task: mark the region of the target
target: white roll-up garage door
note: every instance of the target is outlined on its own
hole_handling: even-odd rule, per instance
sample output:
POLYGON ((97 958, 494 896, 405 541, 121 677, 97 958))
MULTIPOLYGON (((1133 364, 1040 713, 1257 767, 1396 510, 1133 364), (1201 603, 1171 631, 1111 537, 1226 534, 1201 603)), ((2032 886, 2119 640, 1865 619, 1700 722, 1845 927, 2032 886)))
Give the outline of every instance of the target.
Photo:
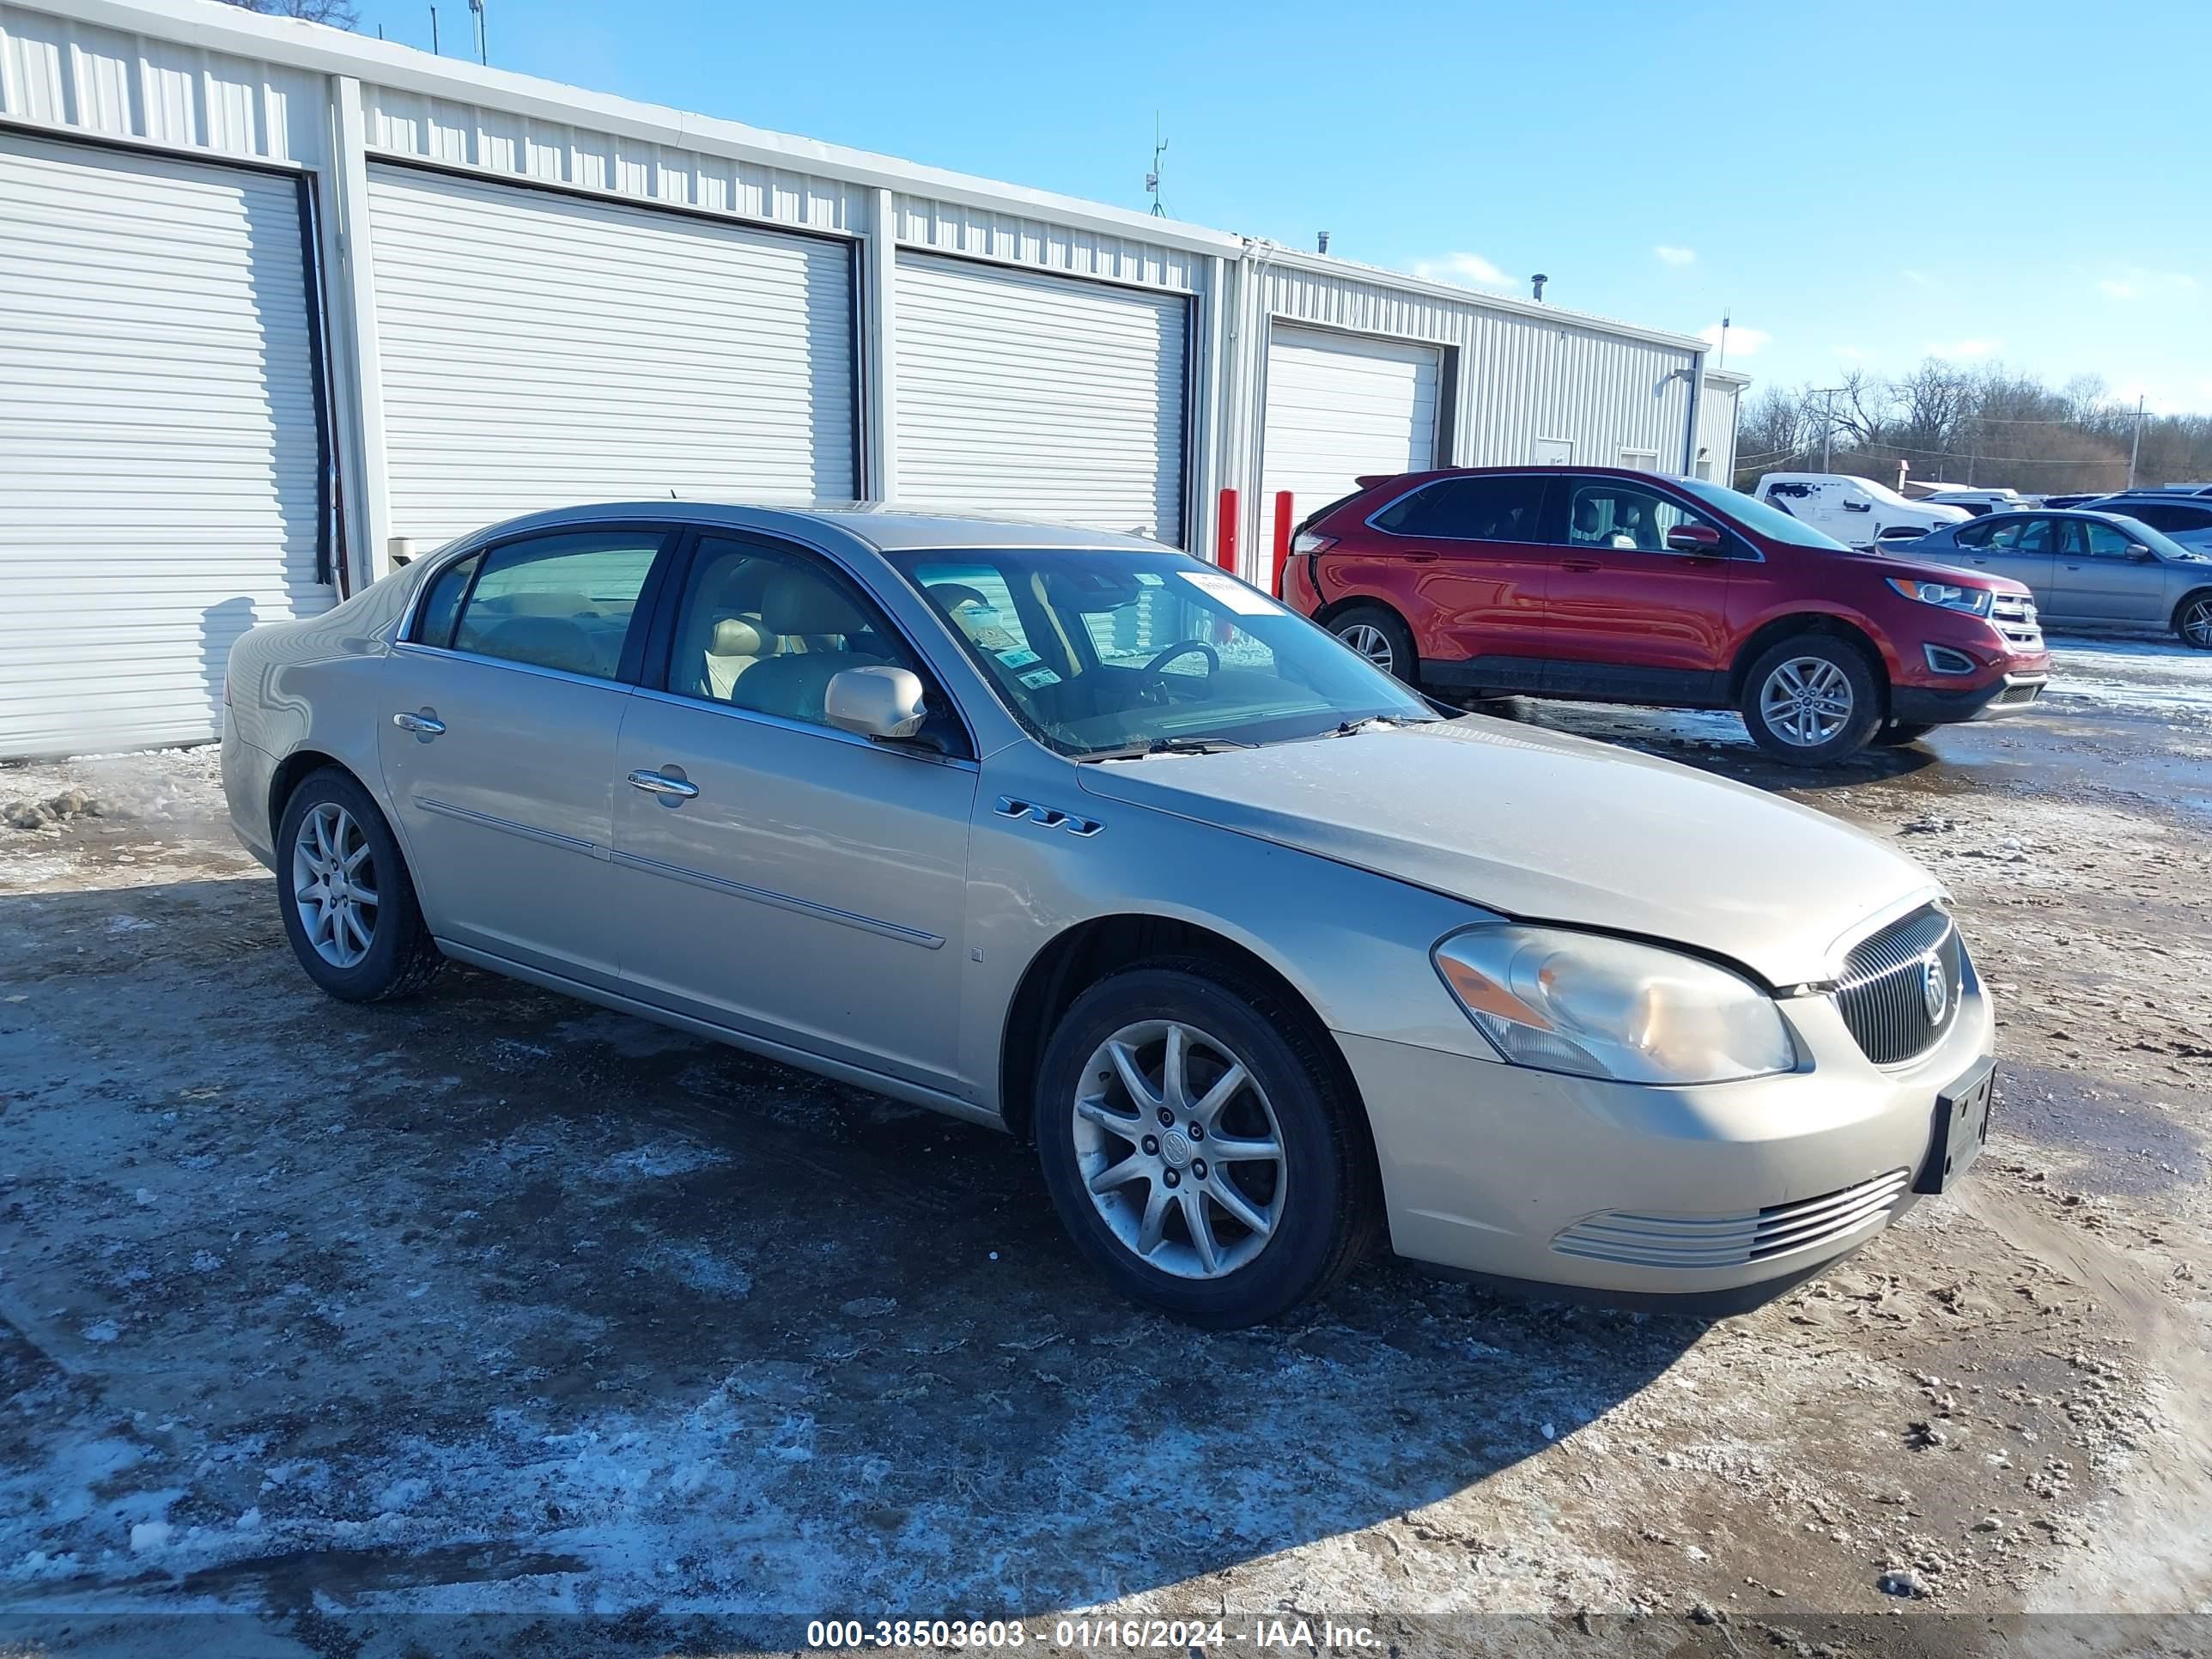
POLYGON ((846 244, 401 167, 370 169, 374 283, 380 345, 391 533, 429 544, 520 513, 591 501, 697 496, 786 501, 850 499, 856 492, 852 259, 846 244))
POLYGON ((81 752, 205 739, 217 734, 229 645, 248 625, 326 610, 336 596, 317 576, 324 462, 299 182, 290 176, 0 133, 0 757, 81 752))
POLYGON ((898 500, 908 505, 951 507, 1145 534, 1172 545, 1182 544, 1188 301, 1185 297, 904 252, 898 257, 896 326, 898 500))
POLYGON ((1437 347, 1278 325, 1270 334, 1266 387, 1263 459, 1262 548, 1273 549, 1274 502, 1279 490, 1293 492, 1292 523, 1355 489, 1358 476, 1425 470, 1436 465, 1442 354, 1437 347))

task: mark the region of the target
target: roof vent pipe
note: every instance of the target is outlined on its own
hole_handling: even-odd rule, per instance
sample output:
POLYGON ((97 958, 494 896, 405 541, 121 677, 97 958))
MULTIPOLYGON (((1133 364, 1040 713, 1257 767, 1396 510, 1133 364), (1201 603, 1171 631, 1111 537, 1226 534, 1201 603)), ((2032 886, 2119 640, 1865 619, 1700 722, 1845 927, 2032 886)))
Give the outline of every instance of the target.
POLYGON ((1330 233, 1326 229, 1317 232, 1317 253, 1326 255, 1329 250, 1330 233))
POLYGON ((1544 289, 1548 278, 1546 274, 1539 273, 1531 276, 1532 290, 1532 297, 1535 301, 1541 302, 1544 295, 1544 289))

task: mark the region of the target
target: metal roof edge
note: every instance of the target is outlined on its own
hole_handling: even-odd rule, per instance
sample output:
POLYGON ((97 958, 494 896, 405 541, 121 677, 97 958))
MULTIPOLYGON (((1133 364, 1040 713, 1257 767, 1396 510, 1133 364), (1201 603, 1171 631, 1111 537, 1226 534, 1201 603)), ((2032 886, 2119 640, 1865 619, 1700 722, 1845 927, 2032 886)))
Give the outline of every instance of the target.
POLYGON ((1305 252, 1263 239, 1247 238, 1248 243, 1268 262, 1313 273, 1378 282, 1434 298, 1629 337, 1696 354, 1711 350, 1705 340, 1534 301, 1449 283, 1357 261, 1305 252))

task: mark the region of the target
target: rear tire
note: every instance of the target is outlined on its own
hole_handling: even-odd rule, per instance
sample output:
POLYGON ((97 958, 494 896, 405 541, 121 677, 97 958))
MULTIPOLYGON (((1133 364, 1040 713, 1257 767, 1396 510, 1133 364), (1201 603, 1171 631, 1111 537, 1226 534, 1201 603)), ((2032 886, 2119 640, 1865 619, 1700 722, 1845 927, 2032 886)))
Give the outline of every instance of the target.
POLYGON ((1082 1253, 1108 1281, 1128 1297, 1200 1327, 1228 1329, 1274 1320, 1337 1285, 1370 1247, 1379 1204, 1356 1104, 1306 1018, 1273 993, 1201 958, 1167 958, 1121 971, 1085 990, 1060 1021, 1040 1065, 1035 1124, 1042 1169, 1056 1210, 1082 1253))
POLYGON ((278 824, 276 845, 280 910, 288 937, 305 973, 326 994, 343 1000, 362 1002, 416 995, 433 981, 445 963, 423 921, 404 859, 384 815, 358 781, 337 768, 323 768, 301 781, 287 802, 278 824))
POLYGON ((1862 651, 1832 635, 1808 634, 1787 638, 1766 650, 1753 662, 1745 678, 1740 708, 1751 737, 1766 754, 1788 763, 1808 767, 1829 764, 1853 755, 1867 745, 1883 720, 1884 689, 1862 651))
POLYGON ((1882 726, 1869 739, 1871 747, 1899 747, 1907 745, 1916 742, 1935 728, 1932 723, 1897 722, 1882 726))
POLYGON ((1418 685, 1419 678, 1419 659, 1411 632, 1402 619, 1384 605, 1361 602, 1350 606, 1333 616, 1326 625, 1330 632, 1371 664, 1410 685, 1418 685))
POLYGON ((2183 643, 2198 649, 2212 651, 2212 589, 2186 596, 2177 608, 2174 621, 2175 633, 2183 643))

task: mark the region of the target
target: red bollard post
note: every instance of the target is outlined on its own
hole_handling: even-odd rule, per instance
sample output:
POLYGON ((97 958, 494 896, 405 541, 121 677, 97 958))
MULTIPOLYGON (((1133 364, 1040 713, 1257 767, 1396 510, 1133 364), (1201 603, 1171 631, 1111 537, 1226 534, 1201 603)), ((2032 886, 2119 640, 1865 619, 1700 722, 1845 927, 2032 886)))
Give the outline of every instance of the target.
POLYGON ((1224 487, 1220 490, 1217 528, 1216 562, 1223 569, 1234 574, 1237 568, 1238 511, 1237 490, 1232 487, 1224 487))
POLYGON ((1279 599, 1283 596, 1285 571, 1290 556, 1292 532, 1293 494, 1286 489, 1275 494, 1271 592, 1279 599))

